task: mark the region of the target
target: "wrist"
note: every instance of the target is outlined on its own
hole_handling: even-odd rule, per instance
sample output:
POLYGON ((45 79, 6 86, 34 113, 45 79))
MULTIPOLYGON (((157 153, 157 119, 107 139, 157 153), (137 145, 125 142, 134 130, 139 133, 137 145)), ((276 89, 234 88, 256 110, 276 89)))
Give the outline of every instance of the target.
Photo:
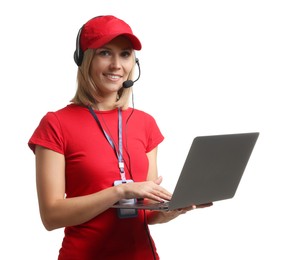
POLYGON ((125 194, 125 188, 123 184, 119 184, 121 185, 114 186, 115 191, 117 196, 117 201, 118 201, 125 198, 126 197, 125 194))

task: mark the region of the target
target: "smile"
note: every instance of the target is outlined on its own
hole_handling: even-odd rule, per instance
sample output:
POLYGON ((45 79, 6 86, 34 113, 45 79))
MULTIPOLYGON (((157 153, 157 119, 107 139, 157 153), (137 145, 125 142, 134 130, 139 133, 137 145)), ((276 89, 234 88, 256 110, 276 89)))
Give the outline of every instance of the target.
POLYGON ((117 80, 121 78, 122 76, 110 74, 107 74, 106 77, 112 80, 117 80))

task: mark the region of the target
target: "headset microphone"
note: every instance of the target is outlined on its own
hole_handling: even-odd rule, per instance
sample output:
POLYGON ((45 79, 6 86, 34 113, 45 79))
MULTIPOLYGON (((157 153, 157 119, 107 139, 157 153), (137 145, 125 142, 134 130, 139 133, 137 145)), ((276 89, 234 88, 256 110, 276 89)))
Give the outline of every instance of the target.
POLYGON ((124 89, 125 88, 129 88, 133 86, 134 82, 135 81, 130 80, 126 80, 128 81, 124 81, 122 85, 124 89))
POLYGON ((138 64, 138 68, 139 72, 138 77, 136 80, 132 81, 133 80, 128 80, 124 81, 122 85, 124 89, 125 88, 129 88, 133 86, 136 81, 140 78, 141 72, 139 61, 139 59, 137 58, 135 59, 137 66, 138 64))

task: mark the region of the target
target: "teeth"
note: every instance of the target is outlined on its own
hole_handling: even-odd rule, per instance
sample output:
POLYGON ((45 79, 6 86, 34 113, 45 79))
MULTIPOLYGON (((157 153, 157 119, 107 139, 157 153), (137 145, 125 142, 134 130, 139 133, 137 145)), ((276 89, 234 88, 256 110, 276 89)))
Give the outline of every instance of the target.
POLYGON ((114 79, 119 79, 120 77, 121 76, 113 75, 108 75, 109 78, 114 79))

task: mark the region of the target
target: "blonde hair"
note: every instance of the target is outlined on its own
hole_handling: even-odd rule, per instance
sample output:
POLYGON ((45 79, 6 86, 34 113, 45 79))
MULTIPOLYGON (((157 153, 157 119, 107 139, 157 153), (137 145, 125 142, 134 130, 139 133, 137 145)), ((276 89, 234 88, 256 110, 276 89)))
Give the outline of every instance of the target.
MULTIPOLYGON (((97 103, 101 102, 103 99, 100 92, 92 78, 90 72, 91 63, 93 58, 95 54, 95 49, 89 49, 84 52, 84 56, 83 61, 80 67, 78 67, 77 76, 77 89, 75 95, 71 100, 72 103, 85 106, 89 105, 93 106, 97 103)), ((131 88, 121 88, 118 92, 118 99, 115 103, 115 107, 124 109, 128 108, 128 105, 131 92, 131 88)), ((129 80, 133 80, 134 68, 133 68, 129 75, 129 80)), ((134 60, 136 55, 133 55, 134 60)))

